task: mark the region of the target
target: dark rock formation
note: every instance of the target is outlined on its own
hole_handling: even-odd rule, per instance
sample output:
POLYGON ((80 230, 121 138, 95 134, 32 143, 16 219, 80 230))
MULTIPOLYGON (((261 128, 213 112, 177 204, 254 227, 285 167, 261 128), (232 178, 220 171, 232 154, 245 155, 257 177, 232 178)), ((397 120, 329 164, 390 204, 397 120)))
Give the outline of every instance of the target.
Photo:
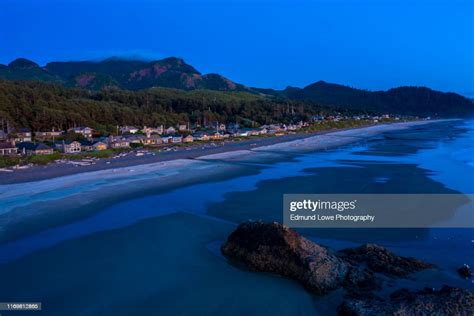
POLYGON ((375 273, 369 269, 355 266, 350 266, 346 279, 343 285, 350 295, 354 297, 360 297, 366 299, 370 297, 374 297, 373 291, 381 289, 382 283, 380 279, 376 277, 375 273))
MULTIPOLYGON (((381 246, 369 244, 356 248, 346 249, 334 254, 327 249, 306 239, 287 227, 277 223, 250 222, 243 222, 228 238, 226 242, 221 248, 222 253, 230 259, 243 264, 258 271, 274 273, 300 281, 308 290, 320 295, 341 287, 347 289, 347 295, 338 309, 338 315, 474 315, 474 294, 467 290, 445 286, 439 291, 427 288, 416 292, 403 289, 392 293, 388 299, 381 298, 376 291, 382 288, 383 279, 408 276, 409 274, 434 266, 416 259, 397 256, 381 246)), ((463 266, 462 273, 467 273, 468 266, 463 266)))
POLYGON ((338 310, 339 315, 362 315, 366 316, 373 315, 452 315, 474 315, 474 294, 467 290, 445 286, 441 290, 425 289, 420 291, 414 292, 404 289, 395 292, 391 294, 390 299, 385 301, 378 298, 366 300, 350 297, 345 300, 341 305, 338 310))
POLYGON ((472 277, 472 271, 469 265, 465 264, 457 270, 458 274, 464 278, 468 279, 472 277))
POLYGON ((376 273, 382 273, 391 277, 404 277, 411 273, 433 266, 416 259, 397 256, 381 246, 369 244, 356 248, 346 249, 334 254, 326 248, 309 241, 292 230, 278 223, 249 222, 243 223, 229 236, 227 241, 221 248, 222 253, 230 259, 244 264, 249 267, 258 271, 271 272, 300 281, 307 289, 318 294, 323 294, 343 286, 353 297, 358 296, 363 298, 374 297, 373 292, 382 288, 382 279, 376 273))
POLYGON ((244 222, 229 236, 227 241, 221 248, 222 253, 229 258, 245 264, 255 270, 274 273, 297 280, 303 284, 307 289, 317 294, 321 295, 342 286, 348 272, 347 264, 325 248, 318 245, 306 239, 290 229, 278 223, 244 222))
POLYGON ((409 274, 433 267, 434 266, 416 259, 397 256, 383 247, 373 244, 367 244, 356 248, 351 248, 340 251, 338 255, 343 259, 355 266, 365 264, 367 268, 375 272, 382 273, 392 276, 401 277, 405 277, 409 274))
POLYGON ((382 289, 383 279, 380 273, 390 277, 405 277, 412 273, 420 271, 424 269, 432 267, 432 265, 413 258, 399 257, 383 247, 372 244, 367 244, 359 247, 341 250, 336 254, 348 264, 349 268, 349 272, 343 285, 351 296, 366 299, 375 297, 374 291, 382 289))

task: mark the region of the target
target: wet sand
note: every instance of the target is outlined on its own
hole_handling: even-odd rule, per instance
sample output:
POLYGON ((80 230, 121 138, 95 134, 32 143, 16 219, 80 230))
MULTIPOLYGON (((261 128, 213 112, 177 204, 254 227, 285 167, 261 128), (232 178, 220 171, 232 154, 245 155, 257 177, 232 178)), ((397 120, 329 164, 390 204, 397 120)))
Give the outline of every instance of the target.
POLYGON ((100 159, 95 165, 81 166, 75 166, 67 164, 58 164, 54 163, 44 166, 35 166, 28 169, 16 170, 10 173, 4 172, 0 172, 0 185, 37 181, 76 174, 90 172, 135 166, 163 162, 180 159, 194 159, 201 156, 244 150, 249 150, 258 146, 262 146, 315 136, 315 134, 294 134, 282 136, 263 138, 258 138, 232 142, 225 142, 224 146, 221 142, 215 142, 216 147, 210 147, 208 142, 207 147, 197 146, 189 150, 181 149, 178 151, 170 151, 157 153, 153 156, 151 155, 137 156, 133 153, 124 157, 100 159))
POLYGON ((180 159, 203 159, 228 158, 237 156, 244 152, 252 151, 285 153, 320 150, 337 147, 362 140, 384 132, 403 129, 413 126, 424 125, 448 120, 434 120, 432 121, 419 121, 376 125, 358 128, 314 133, 294 134, 275 137, 258 138, 232 142, 217 142, 215 147, 206 147, 198 146, 188 150, 171 151, 158 153, 154 155, 137 156, 133 154, 118 158, 99 159, 96 164, 85 166, 75 166, 67 164, 58 164, 54 163, 44 166, 36 166, 26 169, 16 170, 10 173, 4 172, 0 173, 0 185, 37 181, 82 173, 156 163, 180 159))
MULTIPOLYGON (((228 151, 200 156, 195 152, 195 159, 177 159, 130 166, 79 173, 44 180, 0 185, 0 243, 4 243, 41 230, 45 228, 61 225, 74 220, 78 220, 93 214, 105 206, 125 200, 172 190, 200 183, 218 181, 235 177, 258 173, 260 168, 265 168, 265 164, 271 164, 278 161, 291 161, 303 153, 336 147, 370 138, 375 135, 390 131, 397 131, 420 125, 424 125, 428 122, 412 122, 384 125, 332 132, 303 138, 299 135, 293 135, 298 138, 288 142, 255 147, 251 150, 243 149, 228 151)), ((52 165, 50 169, 60 173, 69 172, 66 166, 56 167, 52 165)), ((17 178, 11 178, 18 180, 28 175, 28 169, 17 178)), ((73 172, 84 171, 81 167, 71 167, 73 172)), ((123 160, 122 163, 135 162, 134 157, 130 160, 123 160)), ((42 178, 42 173, 34 175, 42 178)), ((174 157, 172 153, 168 158, 174 157)), ((91 167, 100 168, 96 165, 91 167)))
POLYGON ((211 162, 196 160, 178 159, 178 160, 84 173, 33 182, 12 184, 0 186, 5 189, 0 192, 0 245, 43 230, 49 227, 54 227, 77 221, 92 215, 110 205, 123 201, 140 198, 152 194, 161 194, 180 188, 202 183, 211 183, 257 173, 259 168, 252 166, 243 166, 218 162, 211 162))

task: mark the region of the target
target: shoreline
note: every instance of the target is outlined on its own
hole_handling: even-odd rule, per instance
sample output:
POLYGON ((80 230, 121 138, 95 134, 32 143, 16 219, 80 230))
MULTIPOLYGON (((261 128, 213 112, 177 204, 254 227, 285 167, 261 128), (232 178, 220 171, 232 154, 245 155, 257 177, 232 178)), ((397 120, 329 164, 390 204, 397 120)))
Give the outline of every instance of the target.
POLYGON ((136 151, 130 151, 131 154, 123 157, 113 158, 102 158, 97 160, 95 164, 84 166, 76 166, 69 164, 62 164, 52 163, 42 166, 38 165, 25 169, 16 170, 8 173, 4 172, 0 173, 0 185, 14 184, 38 181, 73 175, 77 174, 130 167, 172 161, 180 159, 188 159, 192 160, 209 155, 244 150, 250 150, 257 147, 296 140, 332 132, 331 130, 326 132, 322 132, 303 134, 294 134, 264 138, 258 138, 232 142, 226 142, 222 145, 223 142, 212 142, 215 144, 220 144, 214 147, 208 146, 212 143, 210 142, 192 148, 188 150, 171 151, 161 152, 154 155, 149 155, 139 156, 131 155, 136 151))
MULTIPOLYGON (((416 126, 442 122, 441 120, 378 125, 360 128, 332 131, 315 135, 292 135, 296 139, 264 146, 262 141, 259 146, 254 146, 255 142, 250 143, 250 150, 238 147, 230 151, 220 147, 221 153, 213 153, 205 150, 196 152, 193 159, 171 159, 143 164, 112 168, 104 168, 89 172, 76 172, 85 170, 79 167, 75 168, 76 173, 32 181, 7 184, 0 184, 0 244, 19 237, 18 232, 22 235, 27 231, 38 231, 45 226, 55 226, 63 224, 72 216, 77 219, 82 218, 111 203, 117 203, 133 197, 140 197, 152 192, 163 192, 187 186, 233 178, 238 175, 258 173, 261 168, 280 161, 289 161, 312 152, 324 151, 359 142, 364 142, 383 133, 407 129, 416 126), (50 214, 62 214, 51 218, 50 214)), ((64 169, 53 165, 62 174, 64 169)), ((24 171, 31 172, 33 168, 24 171)))
POLYGON ((95 164, 84 166, 52 163, 44 166, 34 166, 27 169, 17 170, 10 173, 1 173, 0 185, 18 184, 45 180, 85 173, 89 173, 137 166, 147 165, 184 159, 193 160, 239 160, 243 157, 247 158, 256 154, 273 153, 280 154, 303 153, 308 151, 327 150, 359 141, 390 131, 408 128, 414 126, 443 122, 452 120, 447 119, 443 120, 417 121, 372 125, 361 127, 300 134, 294 134, 264 138, 249 139, 241 141, 220 143, 214 147, 200 146, 187 150, 162 152, 155 155, 136 156, 128 155, 124 157, 99 159, 95 164))

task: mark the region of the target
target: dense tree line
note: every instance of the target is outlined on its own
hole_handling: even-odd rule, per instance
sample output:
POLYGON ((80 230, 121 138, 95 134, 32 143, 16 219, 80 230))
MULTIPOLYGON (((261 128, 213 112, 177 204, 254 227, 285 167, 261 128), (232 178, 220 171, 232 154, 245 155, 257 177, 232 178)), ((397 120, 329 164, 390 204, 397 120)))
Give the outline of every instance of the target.
POLYGON ((290 99, 307 100, 330 106, 339 106, 348 109, 370 111, 395 114, 421 116, 452 117, 457 117, 470 116, 474 115, 474 105, 471 100, 455 93, 446 93, 434 90, 424 87, 400 87, 384 91, 370 91, 362 90, 336 84, 320 81, 301 89, 291 87, 277 93, 290 99))
POLYGON ((41 82, 28 82, 0 81, 0 117, 8 121, 16 128, 26 127, 36 131, 55 129, 65 129, 76 126, 87 125, 104 132, 115 131, 117 125, 134 125, 141 126, 172 125, 189 122, 204 125, 213 121, 226 122, 237 122, 248 126, 279 122, 287 123, 306 119, 315 114, 328 113, 328 109, 308 102, 272 99, 253 94, 241 92, 223 92, 204 90, 187 91, 163 88, 156 88, 138 91, 114 90, 92 91, 67 88, 63 86, 41 82))

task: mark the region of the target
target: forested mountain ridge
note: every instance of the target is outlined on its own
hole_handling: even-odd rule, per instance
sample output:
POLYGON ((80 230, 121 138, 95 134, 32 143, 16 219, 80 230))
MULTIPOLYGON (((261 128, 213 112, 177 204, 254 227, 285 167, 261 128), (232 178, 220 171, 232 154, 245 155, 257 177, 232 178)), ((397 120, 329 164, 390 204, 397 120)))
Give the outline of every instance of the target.
POLYGON ((19 58, 6 65, 0 65, 0 77, 9 80, 36 80, 50 82, 62 82, 62 79, 48 72, 43 69, 37 64, 29 60, 23 58, 19 58))
POLYGON ((74 87, 95 90, 106 88, 115 88, 131 90, 140 90, 155 87, 164 87, 188 90, 199 89, 205 89, 223 91, 240 91, 247 90, 244 86, 236 83, 218 74, 202 74, 193 67, 187 64, 180 58, 172 57, 150 62, 137 60, 127 60, 115 58, 111 58, 101 61, 51 62, 42 67, 33 62, 23 58, 16 59, 7 66, 0 64, 0 78, 11 80, 37 80, 51 82, 59 82, 69 87, 74 87))
POLYGON ((320 104, 339 107, 356 110, 382 112, 407 115, 430 116, 451 117, 473 115, 474 111, 474 105, 472 101, 456 93, 446 93, 437 91, 424 87, 411 87, 407 86, 403 87, 393 88, 386 91, 370 91, 353 88, 341 85, 328 83, 323 81, 319 81, 302 89, 298 88, 290 87, 274 95, 283 96, 289 99, 298 100, 309 100, 320 104))
POLYGON ((319 81, 302 88, 289 87, 283 90, 252 88, 234 82, 218 74, 202 74, 192 66, 186 63, 180 58, 171 57, 155 61, 127 60, 116 58, 111 58, 101 61, 93 61, 51 62, 42 67, 35 63, 24 58, 20 58, 12 62, 8 66, 0 65, 0 77, 9 80, 30 80, 57 83, 67 87, 94 91, 115 90, 122 90, 139 91, 157 87, 174 88, 188 91, 199 90, 205 90, 245 92, 274 100, 270 102, 296 101, 300 103, 316 104, 339 109, 346 109, 362 112, 385 113, 405 115, 444 117, 460 117, 474 115, 474 106, 472 101, 458 94, 435 91, 425 87, 403 87, 395 88, 385 91, 370 91, 319 81))

